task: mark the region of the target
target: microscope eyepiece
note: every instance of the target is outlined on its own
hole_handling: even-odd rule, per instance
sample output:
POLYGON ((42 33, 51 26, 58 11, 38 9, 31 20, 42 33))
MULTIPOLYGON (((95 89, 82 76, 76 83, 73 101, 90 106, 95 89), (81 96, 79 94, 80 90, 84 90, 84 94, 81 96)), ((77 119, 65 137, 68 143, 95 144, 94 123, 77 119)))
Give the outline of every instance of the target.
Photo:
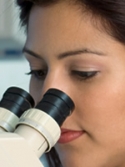
POLYGON ((66 94, 60 90, 56 89, 49 89, 44 95, 42 100, 40 101, 36 107, 36 108, 41 110, 45 112, 49 115, 57 122, 60 127, 64 121, 66 118, 66 117, 70 115, 74 108, 74 104, 71 98, 66 94))
POLYGON ((19 120, 19 118, 24 112, 25 111, 34 106, 34 101, 30 94, 23 90, 23 89, 15 87, 11 87, 6 90, 6 91, 3 95, 3 97, 1 101, 0 102, 0 130, 2 127, 2 131, 5 130, 3 131, 11 132, 15 130, 15 127, 19 120))
POLYGON ((34 106, 34 101, 30 94, 23 90, 23 89, 15 87, 10 87, 10 89, 9 87, 3 95, 3 97, 1 101, 0 102, 0 107, 6 108, 7 109, 13 113, 17 116, 20 117, 23 113, 25 111, 34 106))
POLYGON ((39 157, 45 152, 47 152, 55 145, 59 138, 61 134, 60 126, 62 125, 66 118, 70 115, 73 110, 75 106, 73 102, 69 96, 60 90, 56 89, 52 88, 54 89, 49 89, 44 95, 42 99, 35 108, 30 109, 23 114, 20 119, 16 127, 17 127, 15 131, 15 132, 24 137, 27 141, 31 141, 31 139, 28 138, 30 137, 32 133, 32 144, 30 142, 30 145, 34 145, 35 149, 34 149, 38 157, 39 157))

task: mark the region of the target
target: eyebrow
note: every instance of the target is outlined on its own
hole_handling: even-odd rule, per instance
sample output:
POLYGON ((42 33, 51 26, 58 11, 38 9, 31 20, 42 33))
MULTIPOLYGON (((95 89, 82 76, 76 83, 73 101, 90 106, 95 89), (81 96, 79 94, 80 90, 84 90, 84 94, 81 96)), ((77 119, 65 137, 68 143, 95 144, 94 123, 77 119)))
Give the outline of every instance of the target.
POLYGON ((25 52, 37 58, 41 59, 41 56, 38 54, 32 51, 25 47, 24 47, 22 51, 24 53, 25 52))
MULTIPOLYGON (((99 51, 91 50, 87 48, 82 49, 74 50, 73 50, 62 53, 58 55, 57 54, 58 59, 62 59, 70 56, 73 56, 81 54, 92 54, 100 56, 104 56, 106 54, 104 53, 99 51)), ((23 52, 25 52, 31 55, 32 56, 36 57, 37 58, 42 59, 41 55, 40 55, 36 53, 31 50, 27 49, 29 48, 24 47, 23 50, 23 52)))

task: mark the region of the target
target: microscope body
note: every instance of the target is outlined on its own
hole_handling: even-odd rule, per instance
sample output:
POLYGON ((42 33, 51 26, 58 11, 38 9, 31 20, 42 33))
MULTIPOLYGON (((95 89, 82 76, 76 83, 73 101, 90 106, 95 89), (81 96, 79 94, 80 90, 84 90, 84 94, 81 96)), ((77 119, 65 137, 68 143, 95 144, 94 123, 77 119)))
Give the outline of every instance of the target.
POLYGON ((19 135, 15 133, 5 132, 1 132, 0 135, 0 166, 3 167, 43 167, 43 165, 42 164, 33 150, 25 139, 19 135))
POLYGON ((7 132, 5 132, 3 128, 0 128, 1 129, 0 136, 0 166, 9 167, 43 167, 43 166, 39 159, 44 153, 49 151, 56 143, 59 138, 60 134, 60 128, 55 120, 50 116, 46 113, 38 109, 34 108, 28 110, 20 117, 20 121, 17 123, 17 127, 15 129, 13 133, 7 132))
POLYGON ((44 95, 41 101, 34 107, 34 101, 30 95, 26 92, 18 88, 12 87, 5 92, 3 98, 0 102, 0 166, 3 167, 44 167, 39 159, 44 153, 49 151, 55 145, 58 140, 60 136, 60 127, 64 121, 71 113, 74 108, 74 104, 70 97, 63 92, 59 90, 55 89, 49 89, 44 95))

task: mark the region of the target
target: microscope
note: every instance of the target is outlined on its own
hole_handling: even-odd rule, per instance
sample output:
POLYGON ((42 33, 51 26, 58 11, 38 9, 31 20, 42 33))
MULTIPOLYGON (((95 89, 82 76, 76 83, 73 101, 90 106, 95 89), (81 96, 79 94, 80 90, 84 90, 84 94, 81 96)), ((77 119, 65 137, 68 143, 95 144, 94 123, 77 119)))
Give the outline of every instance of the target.
POLYGON ((15 87, 11 87, 6 90, 0 102, 0 166, 3 167, 43 167, 43 166, 39 159, 44 153, 49 151, 55 145, 58 140, 60 136, 60 127, 65 120, 72 112, 74 108, 74 104, 72 100, 68 95, 61 91, 57 89, 49 89, 44 95, 41 101, 34 107, 34 101, 30 94, 22 89, 15 87))

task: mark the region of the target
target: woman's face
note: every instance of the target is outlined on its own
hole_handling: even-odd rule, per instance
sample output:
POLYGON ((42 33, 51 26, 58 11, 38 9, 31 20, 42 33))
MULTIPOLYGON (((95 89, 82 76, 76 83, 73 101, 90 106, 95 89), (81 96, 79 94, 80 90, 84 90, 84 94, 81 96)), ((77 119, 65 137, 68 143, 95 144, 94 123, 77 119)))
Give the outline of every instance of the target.
POLYGON ((73 100, 75 104, 75 109, 72 115, 68 117, 62 126, 62 135, 56 147, 59 156, 64 167, 113 167, 121 167, 125 166, 125 46, 116 41, 105 32, 98 21, 96 22, 86 13, 82 13, 80 8, 63 2, 49 7, 34 7, 31 12, 28 30, 28 36, 25 49, 26 57, 29 61, 32 75, 30 87, 30 91, 36 102, 39 102, 45 92, 50 88, 57 88, 67 93, 73 100), (98 23, 97 27, 95 23, 98 23))

